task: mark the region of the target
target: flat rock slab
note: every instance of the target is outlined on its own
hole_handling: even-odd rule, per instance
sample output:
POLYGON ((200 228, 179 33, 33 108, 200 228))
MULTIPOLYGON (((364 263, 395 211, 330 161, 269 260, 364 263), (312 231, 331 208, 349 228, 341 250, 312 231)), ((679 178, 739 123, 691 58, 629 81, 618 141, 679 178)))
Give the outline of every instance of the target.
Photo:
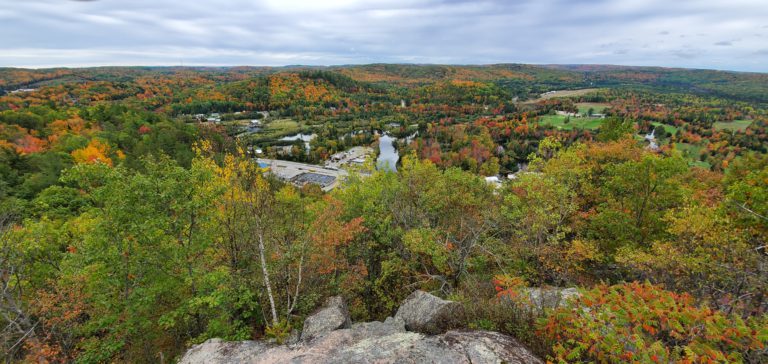
POLYGON ((455 363, 494 364, 501 363, 516 364, 531 363, 537 364, 544 363, 510 336, 498 333, 485 331, 450 331, 441 335, 430 336, 419 333, 400 331, 395 328, 389 334, 387 330, 366 331, 362 326, 356 328, 336 330, 312 341, 290 346, 272 346, 251 341, 237 342, 224 342, 213 339, 191 348, 179 362, 183 364, 286 363, 455 363), (379 336, 371 332, 378 332, 384 334, 379 336))
POLYGON ((463 312, 459 303, 444 300, 422 291, 416 291, 407 298, 394 317, 387 318, 384 322, 371 322, 351 324, 346 306, 340 296, 327 299, 325 306, 306 319, 301 339, 282 345, 255 341, 225 342, 219 339, 211 339, 188 350, 180 360, 180 364, 289 363, 426 363, 518 364, 542 362, 511 336, 488 331, 455 330, 445 331, 462 320, 463 312))
POLYGON ((211 339, 201 344, 196 345, 189 349, 179 363, 214 363, 225 364, 248 363, 259 363, 259 356, 271 347, 269 344, 257 341, 249 341, 227 342, 220 339, 211 339))

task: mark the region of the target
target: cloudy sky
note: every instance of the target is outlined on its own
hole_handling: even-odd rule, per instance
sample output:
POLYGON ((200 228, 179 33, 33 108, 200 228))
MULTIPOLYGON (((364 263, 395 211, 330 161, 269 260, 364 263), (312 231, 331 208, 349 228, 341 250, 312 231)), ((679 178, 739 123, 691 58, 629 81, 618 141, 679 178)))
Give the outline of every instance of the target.
POLYGON ((459 64, 530 63, 651 65, 768 72, 768 0, 338 0, 0 0, 0 66, 32 67, 117 65, 327 65, 383 62, 459 64))

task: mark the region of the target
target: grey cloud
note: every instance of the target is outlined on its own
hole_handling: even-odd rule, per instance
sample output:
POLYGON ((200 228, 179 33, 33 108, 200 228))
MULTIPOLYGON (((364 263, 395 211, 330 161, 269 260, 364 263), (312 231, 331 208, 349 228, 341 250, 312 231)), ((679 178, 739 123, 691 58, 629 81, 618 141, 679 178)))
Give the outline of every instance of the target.
POLYGON ((714 45, 719 46, 731 46, 734 44, 730 41, 720 41, 715 43, 714 44, 714 45))
POLYGON ((682 59, 691 60, 696 58, 700 56, 701 52, 694 50, 675 50, 671 52, 674 56, 682 59))
POLYGON ((756 40, 750 43, 746 38, 768 20, 768 9, 761 0, 731 0, 728 5, 716 0, 686 1, 651 0, 639 1, 613 0, 478 0, 216 0, 146 0, 116 1, 7 0, 0 14, 0 30, 4 35, 0 47, 0 66, 94 65, 101 64, 150 65, 196 64, 205 65, 263 65, 365 63, 376 62, 471 63, 481 64, 505 62, 542 63, 600 63, 721 68, 768 71, 768 56, 754 53, 763 46, 756 40), (679 38, 669 34, 705 34, 716 34, 719 39, 745 39, 726 48, 706 36, 679 38))

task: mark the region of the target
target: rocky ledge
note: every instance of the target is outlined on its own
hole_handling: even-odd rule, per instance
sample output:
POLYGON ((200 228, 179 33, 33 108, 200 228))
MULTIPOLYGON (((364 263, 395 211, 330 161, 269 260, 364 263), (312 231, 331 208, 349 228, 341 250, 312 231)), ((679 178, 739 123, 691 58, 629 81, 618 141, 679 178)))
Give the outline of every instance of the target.
POLYGON ((325 306, 307 318, 301 337, 283 345, 279 345, 258 341, 225 342, 219 339, 211 339, 188 350, 179 363, 185 364, 202 363, 224 364, 235 363, 510 363, 543 363, 511 336, 489 331, 451 330, 463 321, 461 306, 418 290, 410 295, 403 303, 394 318, 388 318, 383 322, 351 323, 346 307, 341 297, 333 297, 327 300, 325 306))

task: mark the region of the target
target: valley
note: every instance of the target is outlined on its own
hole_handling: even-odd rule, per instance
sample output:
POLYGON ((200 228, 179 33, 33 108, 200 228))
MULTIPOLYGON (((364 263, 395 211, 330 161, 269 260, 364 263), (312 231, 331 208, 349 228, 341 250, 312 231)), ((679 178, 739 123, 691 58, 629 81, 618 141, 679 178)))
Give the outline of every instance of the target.
POLYGON ((313 353, 327 362, 347 362, 356 353, 377 360, 448 355, 457 361, 484 358, 491 362, 525 356, 525 362, 765 362, 768 300, 766 240, 768 157, 768 80, 767 74, 625 66, 449 65, 373 64, 319 67, 127 67, 40 69, 0 68, 0 289, 0 348, 12 362, 225 362, 249 356, 250 360, 302 360, 313 353), (369 345, 370 340, 387 344, 391 352, 369 345), (466 351, 482 347, 483 355, 466 351))

